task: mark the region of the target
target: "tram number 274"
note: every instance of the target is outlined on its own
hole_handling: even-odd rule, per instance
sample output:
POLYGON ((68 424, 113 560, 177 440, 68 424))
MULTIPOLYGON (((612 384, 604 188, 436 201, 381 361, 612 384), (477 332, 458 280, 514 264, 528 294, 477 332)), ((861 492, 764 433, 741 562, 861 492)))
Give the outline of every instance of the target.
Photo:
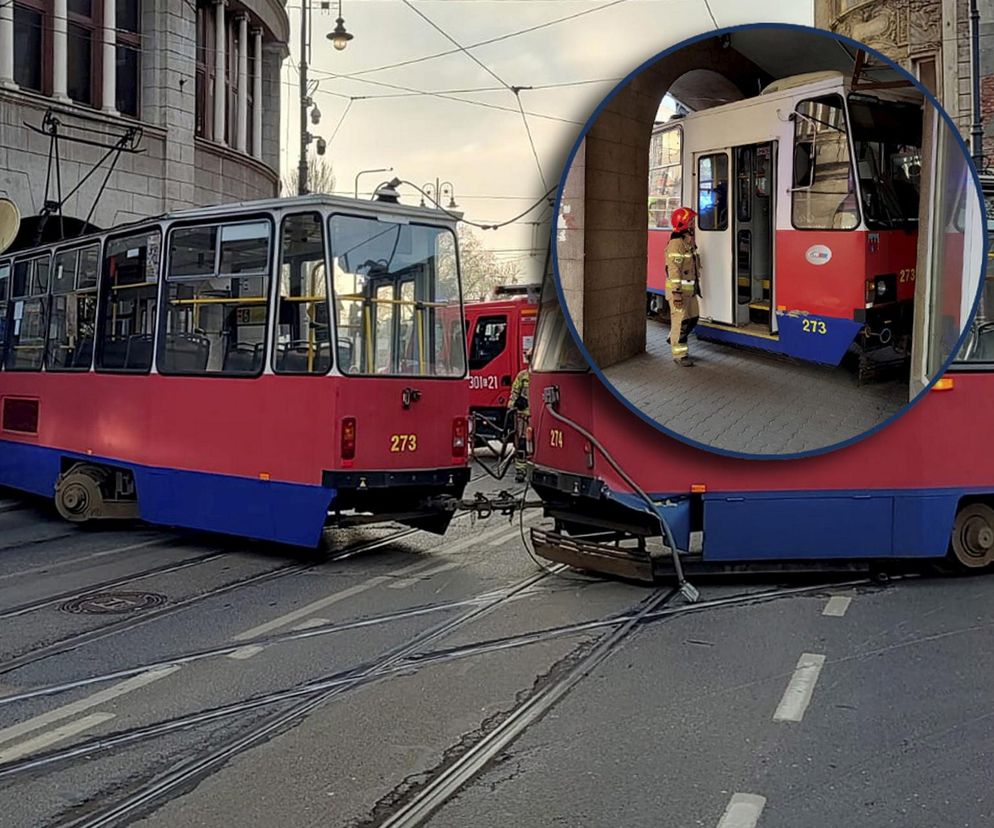
POLYGON ((550 446, 554 448, 563 448, 563 432, 558 429, 550 429, 550 446))
POLYGON ((394 453, 407 452, 413 452, 417 450, 417 434, 393 434, 390 439, 390 451, 394 453))

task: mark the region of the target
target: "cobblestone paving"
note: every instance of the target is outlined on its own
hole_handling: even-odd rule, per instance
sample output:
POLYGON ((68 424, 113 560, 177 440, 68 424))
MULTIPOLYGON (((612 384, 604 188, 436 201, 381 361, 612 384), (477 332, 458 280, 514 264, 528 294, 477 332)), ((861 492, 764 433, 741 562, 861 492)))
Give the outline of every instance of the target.
POLYGON ((815 450, 852 438, 884 421, 907 402, 907 383, 891 380, 857 386, 854 376, 845 369, 796 362, 790 359, 700 340, 692 333, 689 348, 696 366, 682 369, 673 362, 668 343, 668 325, 650 320, 647 325, 647 352, 607 369, 603 374, 630 403, 663 426, 687 438, 721 449, 756 454, 781 454, 815 450))

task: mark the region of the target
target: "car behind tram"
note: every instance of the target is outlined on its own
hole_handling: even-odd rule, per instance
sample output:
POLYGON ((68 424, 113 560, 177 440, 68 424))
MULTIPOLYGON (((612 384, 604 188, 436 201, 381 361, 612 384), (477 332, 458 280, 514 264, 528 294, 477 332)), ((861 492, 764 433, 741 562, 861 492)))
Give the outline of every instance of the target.
POLYGON ((849 79, 834 70, 779 79, 754 97, 680 116, 654 128, 650 146, 647 310, 650 316, 665 311, 665 255, 671 211, 682 204, 697 210, 697 241, 703 265, 701 318, 696 332, 701 338, 771 351, 818 363, 838 365, 851 350, 865 368, 871 361, 900 362, 909 355, 914 311, 924 97, 913 87, 867 93, 852 91, 849 79))
POLYGON ((0 254, 0 485, 53 498, 61 515, 74 522, 117 516, 305 546, 317 545, 324 526, 390 519, 442 533, 469 478, 466 367, 455 223, 437 211, 394 203, 311 196, 194 209, 49 245, 0 254))
MULTIPOLYGON (((535 551, 545 558, 587 569, 648 580, 665 567, 674 550, 655 557, 650 539, 663 535, 660 516, 670 531, 679 563, 708 569, 747 564, 787 565, 946 559, 958 567, 975 570, 994 567, 994 451, 987 436, 990 409, 994 399, 994 271, 989 257, 976 317, 954 362, 918 403, 896 421, 843 448, 805 458, 759 461, 734 458, 695 448, 659 432, 626 409, 592 374, 571 336, 548 277, 540 313, 531 381, 533 487, 556 522, 554 530, 532 529, 535 551), (692 552, 691 535, 701 533, 692 552)), ((939 234, 930 260, 938 269, 927 303, 932 313, 921 337, 922 371, 935 378, 973 310, 981 266, 975 239, 939 234)), ((959 209, 959 192, 952 186, 936 193, 935 212, 943 226, 959 209)), ((936 175, 954 179, 958 148, 949 145, 936 175)), ((994 199, 994 180, 983 180, 989 215, 994 199)), ((994 226, 988 219, 988 238, 994 226)))

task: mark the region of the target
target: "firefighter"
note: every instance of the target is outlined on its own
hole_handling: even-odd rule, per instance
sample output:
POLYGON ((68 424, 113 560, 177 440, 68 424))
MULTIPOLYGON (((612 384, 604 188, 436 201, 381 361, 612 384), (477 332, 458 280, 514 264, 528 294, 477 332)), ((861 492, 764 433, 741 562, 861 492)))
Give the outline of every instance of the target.
POLYGON ((530 349, 524 352, 524 360, 526 367, 519 372, 513 382, 508 402, 508 409, 514 412, 515 481, 521 483, 525 481, 527 473, 527 431, 530 416, 529 405, 529 367, 532 354, 530 349))
POLYGON ((699 317, 698 298, 701 294, 699 285, 701 272, 700 260, 694 238, 694 221, 697 215, 691 208, 679 207, 671 215, 672 234, 666 249, 666 294, 670 312, 670 339, 672 355, 677 365, 690 368, 694 364, 689 355, 688 336, 696 325, 699 317))

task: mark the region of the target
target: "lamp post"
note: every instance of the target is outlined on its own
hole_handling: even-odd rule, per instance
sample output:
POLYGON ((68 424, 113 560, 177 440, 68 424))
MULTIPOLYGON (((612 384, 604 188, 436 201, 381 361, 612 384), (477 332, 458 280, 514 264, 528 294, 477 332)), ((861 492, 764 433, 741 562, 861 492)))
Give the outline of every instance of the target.
MULTIPOLYGON (((318 136, 312 135, 308 130, 308 110, 314 105, 310 95, 307 74, 310 43, 309 34, 309 27, 311 20, 311 0, 301 0, 301 26, 299 79, 300 99, 300 153, 298 167, 298 195, 305 195, 309 192, 308 183, 308 145, 317 138, 319 155, 324 153, 326 142, 318 136)), ((332 41, 336 50, 342 50, 354 36, 345 30, 341 7, 341 0, 339 0, 339 15, 335 30, 326 36, 332 41)), ((313 122, 317 125, 320 115, 315 106, 312 117, 313 122)))
POLYGON ((437 177, 433 185, 429 182, 421 186, 423 193, 419 206, 426 207, 424 195, 428 195, 430 199, 434 202, 433 206, 437 209, 442 209, 441 204, 443 199, 448 195, 449 201, 446 209, 457 209, 458 206, 454 199, 454 188, 451 182, 445 181, 441 183, 437 177))
POLYGON ((358 200, 359 188, 359 177, 365 174, 370 173, 389 171, 393 171, 393 167, 383 168, 360 170, 355 177, 354 197, 358 200))

